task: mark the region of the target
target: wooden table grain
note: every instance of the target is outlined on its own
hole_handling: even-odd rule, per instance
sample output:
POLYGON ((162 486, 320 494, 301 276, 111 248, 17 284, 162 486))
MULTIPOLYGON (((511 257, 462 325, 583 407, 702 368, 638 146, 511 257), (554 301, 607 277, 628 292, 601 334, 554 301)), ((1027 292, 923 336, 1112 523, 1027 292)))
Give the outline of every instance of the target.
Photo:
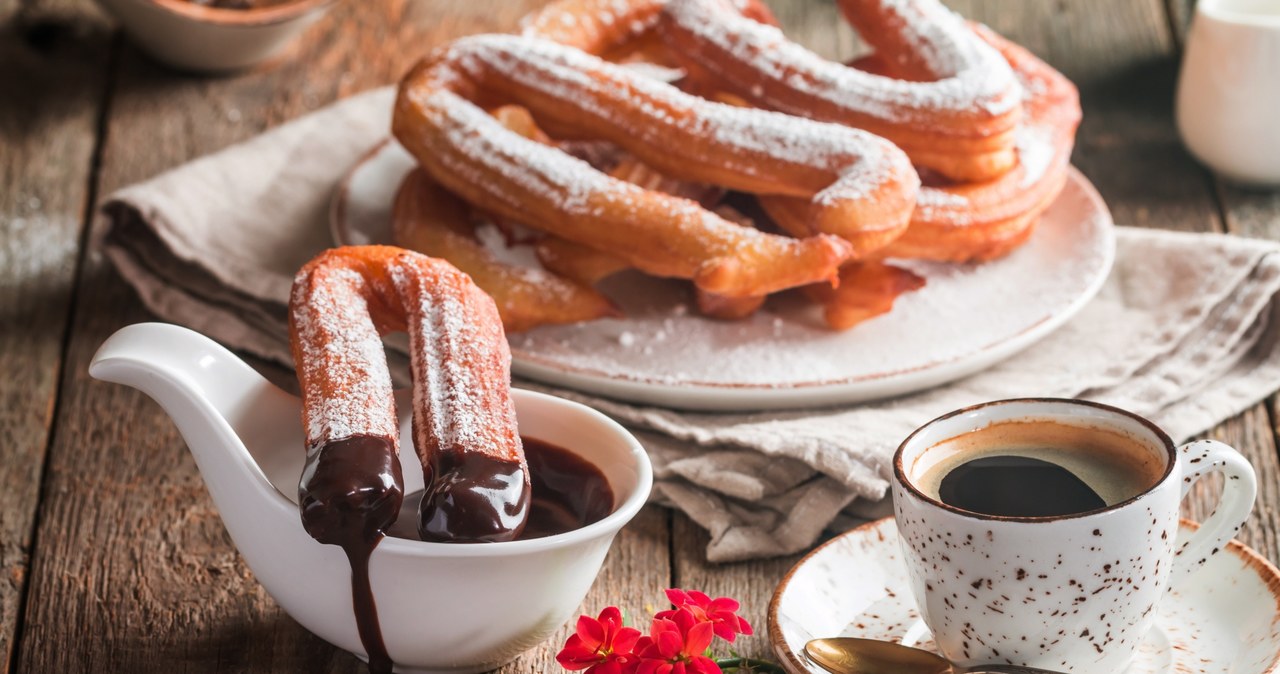
MULTIPOLYGON (((391 82, 429 48, 460 34, 508 29, 541 0, 345 0, 277 62, 233 77, 205 78, 168 71, 140 54, 90 0, 0 0, 0 466, 0 646, 5 672, 361 672, 361 664, 298 627, 259 587, 227 537, 183 442, 159 407, 133 390, 92 381, 85 368, 96 347, 118 327, 149 318, 135 295, 92 247, 95 205, 113 190, 238 141, 352 93, 391 82)), ((1280 194, 1246 191, 1221 182, 1190 158, 1178 140, 1172 119, 1173 88, 1191 0, 953 0, 952 6, 1030 47, 1078 83, 1086 112, 1073 162, 1094 181, 1121 224, 1280 239, 1280 194)), ((748 618, 760 629, 773 588, 796 557, 718 566, 704 560, 707 535, 683 516, 650 506, 622 532, 583 608, 592 612, 613 603, 635 616, 663 607, 662 588, 681 585, 741 599, 748 618)), ((1280 559, 1280 473, 1273 397, 1208 433, 1243 450, 1261 472, 1261 502, 1240 537, 1272 560, 1280 559)), ((828 0, 770 0, 790 34, 829 58, 849 57, 855 41, 828 0)), ((567 630, 503 670, 511 672, 547 672, 567 630)), ((1208 483, 1187 504, 1188 515, 1203 517, 1216 486, 1208 483)), ((767 656, 767 640, 761 635, 738 643, 743 655, 767 656)))

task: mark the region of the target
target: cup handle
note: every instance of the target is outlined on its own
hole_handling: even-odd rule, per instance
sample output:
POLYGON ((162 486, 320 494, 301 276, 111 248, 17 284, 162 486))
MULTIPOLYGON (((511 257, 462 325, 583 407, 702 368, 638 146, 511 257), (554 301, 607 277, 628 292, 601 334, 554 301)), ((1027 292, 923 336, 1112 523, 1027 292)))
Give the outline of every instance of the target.
POLYGON ((1197 440, 1179 447, 1178 456, 1182 477, 1181 493, 1184 498, 1199 478, 1211 472, 1221 472, 1225 478, 1222 494, 1210 517, 1180 545, 1175 554, 1171 582, 1175 584, 1199 570, 1206 560, 1215 554, 1233 538, 1249 515, 1253 507, 1257 490, 1256 475, 1251 465, 1238 451, 1226 444, 1213 440, 1197 440))

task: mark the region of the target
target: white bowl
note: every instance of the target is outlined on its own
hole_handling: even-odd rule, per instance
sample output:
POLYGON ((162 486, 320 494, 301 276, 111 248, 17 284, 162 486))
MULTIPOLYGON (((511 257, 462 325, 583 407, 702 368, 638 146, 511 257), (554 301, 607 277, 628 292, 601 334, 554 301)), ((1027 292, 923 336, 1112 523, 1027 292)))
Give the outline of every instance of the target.
MULTIPOLYGON (((645 451, 626 429, 602 414, 583 405, 544 394, 516 389, 512 391, 521 434, 560 446, 599 467, 614 493, 614 509, 605 518, 581 528, 545 538, 486 544, 432 543, 389 537, 382 540, 370 556, 369 573, 385 646, 398 672, 476 672, 495 668, 541 642, 572 618, 592 584, 616 534, 643 507, 652 486, 652 469, 645 451)), ((232 353, 200 334, 172 325, 149 323, 125 327, 102 345, 88 370, 93 377, 138 388, 161 404, 182 432, 229 534, 257 579, 291 617, 324 640, 364 657, 353 611, 350 564, 339 546, 319 544, 302 529, 297 502, 297 488, 305 456, 298 399, 271 384, 232 353)), ((401 446, 406 494, 422 488, 422 471, 412 447, 401 446)), ((399 399, 403 439, 410 439, 408 395, 399 399)))
POLYGON ((277 6, 240 10, 207 7, 180 0, 98 0, 101 5, 120 22, 132 39, 148 53, 160 61, 180 69, 205 72, 225 72, 247 68, 278 54, 303 31, 322 16, 336 0, 298 0, 277 6))

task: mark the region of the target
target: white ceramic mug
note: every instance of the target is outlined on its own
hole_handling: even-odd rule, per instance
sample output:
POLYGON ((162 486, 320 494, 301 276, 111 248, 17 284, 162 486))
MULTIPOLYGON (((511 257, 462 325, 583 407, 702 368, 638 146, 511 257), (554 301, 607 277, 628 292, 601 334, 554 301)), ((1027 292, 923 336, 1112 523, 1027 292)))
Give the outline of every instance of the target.
POLYGON ((1188 36, 1176 98, 1177 122, 1182 138, 1192 153, 1219 174, 1234 181, 1261 185, 1280 185, 1280 3, 1275 0, 1199 0, 1188 36))
POLYGON ((1256 493, 1256 475, 1246 459, 1224 443, 1202 439, 1176 448, 1168 435, 1146 419, 1120 409, 1080 400, 1025 399, 993 402, 953 412, 924 425, 905 440, 895 455, 893 489, 895 513, 913 590, 923 618, 943 654, 962 665, 1002 663, 1092 674, 1124 671, 1154 619, 1154 608, 1171 583, 1192 582, 1188 577, 1232 538, 1251 511, 1256 493), (938 444, 999 423, 1036 421, 1094 429, 1126 437, 1134 450, 1148 452, 1154 474, 1163 475, 1148 490, 1108 507, 1079 514, 1039 518, 991 516, 958 509, 926 495, 919 482, 938 459, 938 444), (1224 473, 1226 488, 1214 513, 1189 540, 1177 541, 1180 502, 1195 482, 1210 471, 1224 473))

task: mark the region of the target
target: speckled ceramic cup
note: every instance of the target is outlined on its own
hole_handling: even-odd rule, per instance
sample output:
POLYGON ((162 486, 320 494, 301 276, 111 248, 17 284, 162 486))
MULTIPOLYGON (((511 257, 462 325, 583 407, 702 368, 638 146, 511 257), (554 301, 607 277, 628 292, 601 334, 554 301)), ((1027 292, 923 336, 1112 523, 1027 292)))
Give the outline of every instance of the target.
POLYGON ((1151 624, 1155 605, 1171 584, 1196 582, 1191 574, 1230 540, 1251 511, 1257 489, 1253 467, 1235 450, 1220 442, 1202 439, 1177 448, 1166 433, 1146 419, 1120 409, 1082 401, 1050 399, 1022 399, 988 403, 952 412, 925 425, 906 438, 895 455, 893 489, 896 519, 916 601, 942 653, 962 665, 1003 663, 1093 674, 1123 672, 1151 624), (1038 518, 990 516, 955 508, 925 494, 920 481, 940 458, 930 453, 951 440, 995 425, 1013 422, 1041 422, 1089 428, 1123 436, 1164 470, 1154 486, 1112 506, 1080 514, 1038 518), (1213 471, 1224 474, 1226 487, 1214 514, 1189 540, 1177 540, 1180 501, 1198 478, 1213 471))

